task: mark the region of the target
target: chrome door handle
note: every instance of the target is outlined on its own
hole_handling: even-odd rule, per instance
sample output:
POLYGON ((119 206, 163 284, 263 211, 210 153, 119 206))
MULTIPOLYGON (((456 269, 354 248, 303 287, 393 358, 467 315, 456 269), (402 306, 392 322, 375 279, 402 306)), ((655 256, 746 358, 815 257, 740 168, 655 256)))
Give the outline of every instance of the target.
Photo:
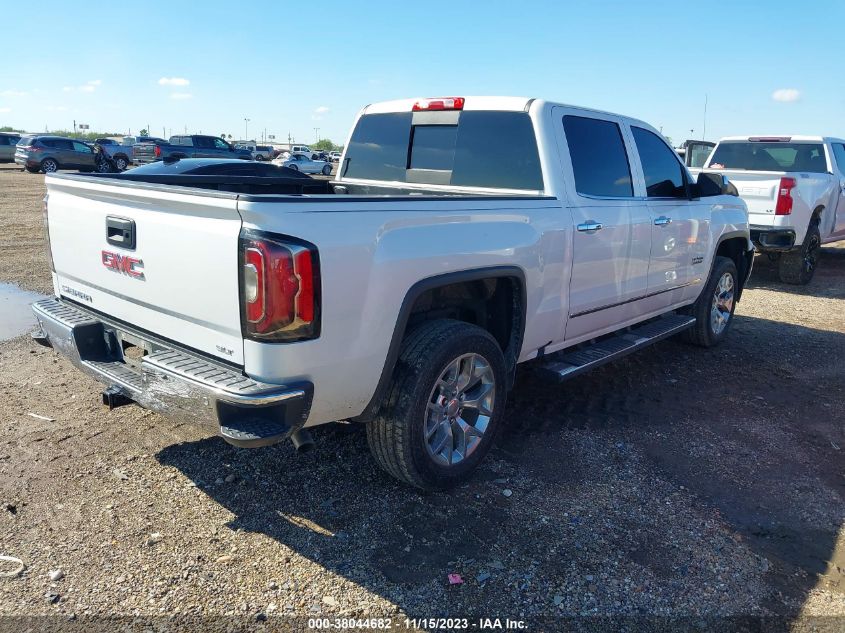
POLYGON ((669 224, 672 222, 671 218, 664 216, 660 216, 654 220, 654 225, 657 226, 664 226, 669 224))
POLYGON ((580 232, 594 232, 602 229, 604 225, 591 220, 577 225, 577 230, 580 232))

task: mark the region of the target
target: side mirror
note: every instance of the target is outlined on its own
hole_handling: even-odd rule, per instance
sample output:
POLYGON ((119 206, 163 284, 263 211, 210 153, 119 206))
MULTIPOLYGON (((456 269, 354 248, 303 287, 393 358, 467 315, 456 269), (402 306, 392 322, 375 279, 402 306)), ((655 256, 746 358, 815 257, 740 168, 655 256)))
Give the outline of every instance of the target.
POLYGON ((738 196, 738 191, 733 183, 731 183, 725 175, 712 172, 701 172, 698 176, 695 188, 700 198, 719 195, 729 195, 738 196))

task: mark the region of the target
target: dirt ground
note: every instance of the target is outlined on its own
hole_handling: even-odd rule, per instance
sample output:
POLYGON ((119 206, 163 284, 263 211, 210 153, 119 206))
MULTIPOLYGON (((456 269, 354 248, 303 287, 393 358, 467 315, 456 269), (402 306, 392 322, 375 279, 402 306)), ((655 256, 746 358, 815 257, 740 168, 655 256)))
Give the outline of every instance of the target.
MULTIPOLYGON (((133 616, 212 627, 307 627, 307 617, 386 617, 403 627, 406 618, 497 617, 525 621, 531 630, 668 626, 707 630, 768 621, 773 630, 844 630, 845 616, 845 248, 826 248, 815 281, 802 289, 781 284, 769 263, 759 256, 728 341, 718 349, 704 351, 670 340, 561 386, 544 385, 526 366, 507 405, 507 432, 472 481, 449 493, 419 494, 377 470, 360 427, 340 424, 316 430, 317 451, 297 456, 289 444, 245 451, 133 405, 107 412, 99 403, 102 388, 53 352, 22 337, 0 343, 0 553, 23 559, 27 568, 19 578, 0 578, 0 616, 57 615, 65 624, 90 622, 88 616, 133 616), (463 584, 449 585, 449 573, 461 574, 463 584), (61 569, 65 577, 51 582, 48 572, 61 569)), ((50 293, 40 216, 44 177, 0 167, 0 280, 50 293)))

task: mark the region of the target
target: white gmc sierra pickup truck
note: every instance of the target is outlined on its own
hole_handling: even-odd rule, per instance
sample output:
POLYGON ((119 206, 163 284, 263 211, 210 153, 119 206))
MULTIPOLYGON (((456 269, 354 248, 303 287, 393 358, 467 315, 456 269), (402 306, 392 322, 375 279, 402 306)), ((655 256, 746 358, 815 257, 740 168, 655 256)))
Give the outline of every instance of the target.
POLYGON ((484 458, 502 422, 517 363, 534 360, 540 374, 560 381, 681 331, 697 345, 712 346, 724 339, 754 258, 745 206, 722 177, 704 175, 695 183, 675 152, 651 126, 627 117, 533 99, 501 96, 390 101, 365 107, 358 116, 334 181, 318 180, 266 163, 204 159, 160 162, 121 174, 48 176, 44 209, 56 296, 33 305, 40 327, 33 337, 69 357, 79 367, 105 384, 104 403, 114 405, 130 400, 154 410, 208 424, 229 443, 250 448, 289 439, 308 445, 308 427, 339 420, 365 422, 372 452, 382 468, 402 480, 425 489, 445 487, 463 478, 484 458))
POLYGON ((820 246, 845 239, 845 140, 819 136, 746 136, 721 138, 702 170, 724 175, 737 187, 739 195, 748 205, 752 239, 758 250, 778 263, 779 276, 784 283, 808 284, 816 271, 820 246))

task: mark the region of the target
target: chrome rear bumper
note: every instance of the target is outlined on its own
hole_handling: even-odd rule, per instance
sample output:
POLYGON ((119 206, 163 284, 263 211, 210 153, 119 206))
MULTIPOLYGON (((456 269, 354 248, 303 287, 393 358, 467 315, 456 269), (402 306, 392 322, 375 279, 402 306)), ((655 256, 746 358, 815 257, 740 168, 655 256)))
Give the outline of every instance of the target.
POLYGON ((146 408, 193 423, 211 426, 228 442, 241 447, 263 446, 284 440, 303 426, 307 418, 313 394, 313 385, 301 382, 290 385, 269 384, 255 381, 236 368, 179 347, 104 316, 85 310, 66 300, 51 298, 34 303, 33 310, 40 328, 32 335, 38 342, 52 346, 83 371, 110 388, 108 392, 120 394, 146 408), (134 360, 125 356, 123 347, 128 342, 144 350, 144 356, 134 360))

